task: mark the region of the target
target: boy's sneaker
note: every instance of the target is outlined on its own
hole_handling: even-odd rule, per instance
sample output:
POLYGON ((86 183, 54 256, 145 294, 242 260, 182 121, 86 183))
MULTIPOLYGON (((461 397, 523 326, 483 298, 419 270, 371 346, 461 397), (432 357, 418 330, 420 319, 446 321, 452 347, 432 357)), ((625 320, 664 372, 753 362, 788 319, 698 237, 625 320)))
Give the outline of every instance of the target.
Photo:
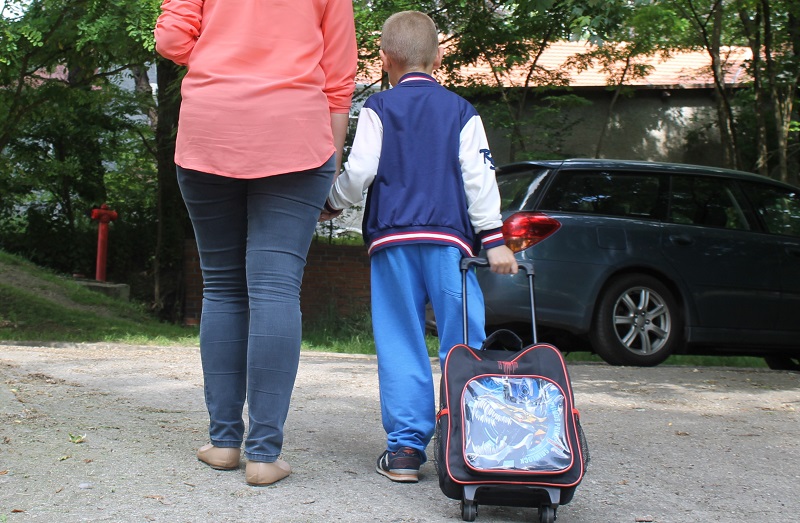
POLYGON ((385 451, 378 459, 377 464, 376 471, 381 474, 396 482, 417 482, 419 469, 422 462, 422 455, 420 451, 416 449, 408 447, 402 447, 396 452, 385 451))

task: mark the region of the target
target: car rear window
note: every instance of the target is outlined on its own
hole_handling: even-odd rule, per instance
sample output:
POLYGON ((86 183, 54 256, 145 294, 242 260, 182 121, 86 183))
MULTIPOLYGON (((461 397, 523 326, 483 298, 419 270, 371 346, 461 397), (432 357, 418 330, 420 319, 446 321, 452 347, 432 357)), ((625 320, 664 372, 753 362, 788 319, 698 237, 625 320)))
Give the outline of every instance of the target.
POLYGON ((663 214, 664 205, 660 205, 660 189, 666 175, 603 171, 561 171, 557 176, 540 205, 540 210, 583 213, 640 218, 660 218, 659 214, 663 214))

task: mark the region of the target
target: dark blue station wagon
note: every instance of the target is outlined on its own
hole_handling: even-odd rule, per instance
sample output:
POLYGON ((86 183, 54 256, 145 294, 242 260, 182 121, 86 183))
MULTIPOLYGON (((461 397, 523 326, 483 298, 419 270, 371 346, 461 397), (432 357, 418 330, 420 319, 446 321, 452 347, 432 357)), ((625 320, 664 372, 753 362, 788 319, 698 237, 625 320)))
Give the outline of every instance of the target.
MULTIPOLYGON (((577 160, 514 163, 498 168, 506 241, 521 259, 533 260, 535 269, 536 320, 543 340, 592 351, 613 365, 656 366, 672 354, 734 354, 763 356, 772 368, 797 368, 800 355, 800 189, 750 173, 688 165, 629 161, 577 160)), ((485 294, 489 329, 530 322, 529 295, 524 275, 502 276, 481 269, 478 277, 485 294)))

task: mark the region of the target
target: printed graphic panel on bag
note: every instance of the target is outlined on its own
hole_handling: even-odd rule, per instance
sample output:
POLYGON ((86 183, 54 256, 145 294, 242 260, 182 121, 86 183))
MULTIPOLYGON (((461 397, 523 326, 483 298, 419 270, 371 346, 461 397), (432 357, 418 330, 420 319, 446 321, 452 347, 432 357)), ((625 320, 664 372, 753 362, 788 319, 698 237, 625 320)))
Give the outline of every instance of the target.
POLYGON ((444 469, 451 480, 465 485, 484 482, 568 486, 576 485, 583 474, 571 388, 565 362, 558 349, 548 344, 537 344, 516 352, 500 350, 479 350, 463 345, 454 346, 446 359, 442 384, 443 402, 446 426, 443 444, 444 469))
POLYGON ((501 471, 505 472, 528 471, 559 473, 569 468, 572 463, 572 456, 567 438, 564 394, 556 384, 542 377, 528 376, 484 375, 472 379, 467 382, 462 399, 462 409, 464 424, 464 458, 468 467, 477 472, 501 471))

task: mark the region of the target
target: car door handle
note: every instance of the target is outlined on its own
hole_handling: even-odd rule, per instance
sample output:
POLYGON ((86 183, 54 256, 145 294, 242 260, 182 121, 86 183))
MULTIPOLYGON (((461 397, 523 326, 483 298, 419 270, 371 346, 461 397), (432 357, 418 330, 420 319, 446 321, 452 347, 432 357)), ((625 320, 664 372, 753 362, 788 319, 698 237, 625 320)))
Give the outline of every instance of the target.
POLYGON ((682 234, 678 235, 669 235, 668 237, 671 242, 676 245, 681 246, 691 245, 695 242, 692 237, 685 235, 682 234))

